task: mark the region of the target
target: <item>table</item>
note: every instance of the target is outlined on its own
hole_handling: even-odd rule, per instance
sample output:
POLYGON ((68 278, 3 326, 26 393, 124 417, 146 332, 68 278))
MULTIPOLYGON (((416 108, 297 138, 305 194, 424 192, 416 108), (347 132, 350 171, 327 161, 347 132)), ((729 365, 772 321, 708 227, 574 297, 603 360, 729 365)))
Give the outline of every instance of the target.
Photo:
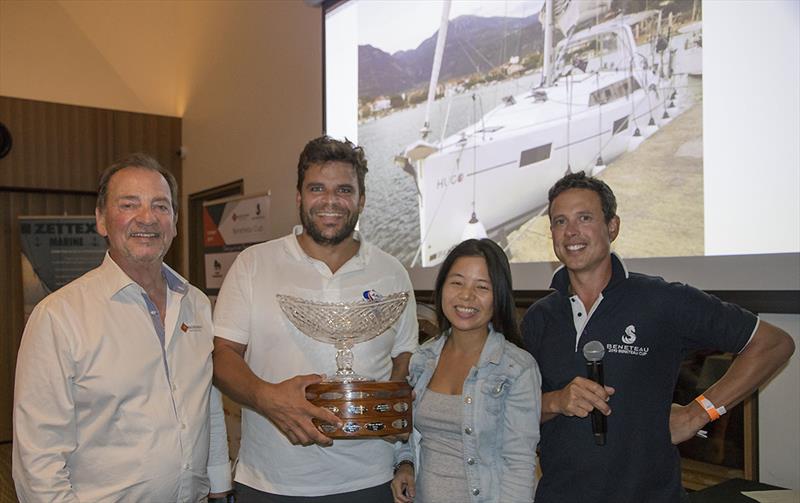
POLYGON ((742 491, 757 491, 786 489, 784 488, 745 479, 736 478, 728 480, 717 485, 699 491, 688 493, 690 503, 754 503, 754 500, 741 494, 742 491))

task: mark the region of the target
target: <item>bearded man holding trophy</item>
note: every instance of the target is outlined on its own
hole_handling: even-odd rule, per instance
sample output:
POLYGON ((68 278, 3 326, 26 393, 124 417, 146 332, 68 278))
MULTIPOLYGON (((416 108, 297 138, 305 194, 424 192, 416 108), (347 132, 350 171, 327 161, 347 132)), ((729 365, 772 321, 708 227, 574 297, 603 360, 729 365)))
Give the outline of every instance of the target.
POLYGON ((393 445, 379 438, 393 439, 410 431, 411 395, 406 380, 410 355, 417 347, 418 332, 413 291, 407 272, 397 260, 361 238, 355 227, 364 204, 367 163, 362 148, 324 136, 308 142, 299 158, 296 200, 302 222, 288 236, 250 247, 240 254, 226 276, 215 309, 214 377, 218 388, 243 406, 242 439, 235 479, 237 502, 286 503, 290 502, 349 503, 392 502, 393 445))

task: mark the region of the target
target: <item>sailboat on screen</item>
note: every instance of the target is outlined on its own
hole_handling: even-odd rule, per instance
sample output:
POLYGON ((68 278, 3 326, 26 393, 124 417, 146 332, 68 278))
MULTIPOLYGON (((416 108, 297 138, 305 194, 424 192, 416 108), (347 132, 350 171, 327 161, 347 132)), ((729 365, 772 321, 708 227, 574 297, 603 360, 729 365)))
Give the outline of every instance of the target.
POLYGON ((637 145, 660 125, 682 111, 680 77, 671 70, 673 52, 661 33, 661 11, 646 11, 628 15, 610 13, 611 0, 592 3, 569 0, 546 0, 540 15, 545 35, 541 84, 521 94, 505 97, 501 104, 461 130, 438 141, 430 141, 430 106, 434 98, 447 31, 450 2, 445 2, 433 65, 425 122, 419 139, 406 147, 394 160, 415 179, 418 195, 420 246, 415 262, 425 267, 439 264, 454 245, 466 238, 502 234, 505 229, 513 228, 545 207, 549 187, 567 172, 585 171, 596 175, 610 161, 637 145), (554 29, 561 31, 563 38, 553 47, 554 29), (593 19, 597 24, 585 27, 593 19))

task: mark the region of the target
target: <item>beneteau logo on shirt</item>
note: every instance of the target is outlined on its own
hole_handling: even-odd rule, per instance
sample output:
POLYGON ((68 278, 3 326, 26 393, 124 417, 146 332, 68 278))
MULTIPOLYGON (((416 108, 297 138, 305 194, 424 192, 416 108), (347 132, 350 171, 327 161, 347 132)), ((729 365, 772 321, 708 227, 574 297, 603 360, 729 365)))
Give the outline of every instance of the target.
POLYGON ((649 353, 649 347, 645 346, 637 346, 632 344, 637 340, 635 325, 628 325, 625 330, 624 333, 621 337, 623 344, 606 344, 606 351, 609 353, 613 353, 644 357, 649 353))
POLYGON ((614 353, 631 355, 636 356, 646 356, 649 352, 649 347, 645 347, 632 345, 614 344, 607 344, 606 351, 609 353, 614 353))
POLYGON ((201 325, 191 325, 184 322, 180 325, 180 329, 184 332, 195 332, 202 331, 203 326, 201 325))
POLYGON ((625 330, 625 335, 622 336, 623 343, 628 344, 632 344, 636 341, 635 329, 635 325, 629 325, 625 330))

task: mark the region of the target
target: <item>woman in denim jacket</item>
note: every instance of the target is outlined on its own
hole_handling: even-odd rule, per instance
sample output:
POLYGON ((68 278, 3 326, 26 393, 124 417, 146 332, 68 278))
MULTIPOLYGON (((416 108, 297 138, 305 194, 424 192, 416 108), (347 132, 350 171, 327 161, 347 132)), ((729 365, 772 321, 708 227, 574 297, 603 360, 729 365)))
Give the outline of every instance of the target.
POLYGON ((459 244, 446 258, 436 279, 435 300, 441 335, 423 344, 411 359, 409 380, 416 393, 414 404, 414 431, 409 441, 396 447, 396 471, 392 486, 395 503, 497 502, 501 503, 532 502, 535 485, 535 449, 539 439, 540 399, 541 378, 535 359, 515 344, 519 339, 508 261, 503 251, 492 240, 472 240, 459 244))

